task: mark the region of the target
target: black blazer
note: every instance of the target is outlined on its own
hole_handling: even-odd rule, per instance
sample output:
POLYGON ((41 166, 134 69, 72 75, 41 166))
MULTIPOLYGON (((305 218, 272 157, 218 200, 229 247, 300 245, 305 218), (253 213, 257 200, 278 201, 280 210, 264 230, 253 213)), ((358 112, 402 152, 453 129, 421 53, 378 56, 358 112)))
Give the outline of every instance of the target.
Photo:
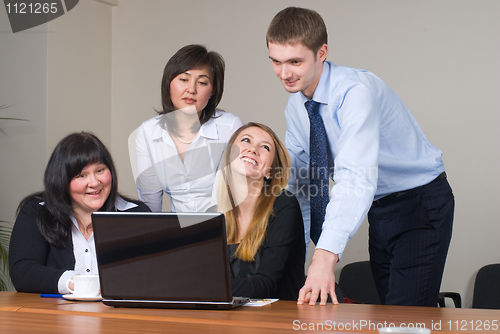
MULTIPOLYGON (((75 260, 72 245, 73 244, 71 234, 69 236, 66 244, 71 246, 71 248, 59 247, 55 247, 49 244, 39 231, 36 223, 36 219, 42 206, 39 199, 34 198, 25 203, 21 209, 17 217, 12 231, 9 249, 9 267, 11 279, 15 287, 18 292, 52 293, 58 294, 58 282, 61 275, 68 270, 74 270, 75 260)), ((138 201, 132 201, 139 206, 125 211, 146 212, 151 211, 147 205, 138 201)))
POLYGON ((254 298, 278 298, 284 300, 297 300, 299 290, 303 286, 305 279, 304 267, 306 250, 305 244, 303 220, 299 204, 296 198, 291 192, 285 190, 276 198, 273 209, 273 214, 270 218, 267 229, 265 241, 258 251, 254 262, 246 262, 235 257, 235 252, 238 244, 228 245, 230 261, 232 291, 234 296, 240 296, 254 298))

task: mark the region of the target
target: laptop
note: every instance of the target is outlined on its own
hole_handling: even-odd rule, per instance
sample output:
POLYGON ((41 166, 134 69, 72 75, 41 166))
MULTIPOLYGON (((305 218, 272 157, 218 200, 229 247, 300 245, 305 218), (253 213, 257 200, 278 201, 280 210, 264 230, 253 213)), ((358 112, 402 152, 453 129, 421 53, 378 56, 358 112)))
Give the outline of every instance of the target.
POLYGON ((93 212, 92 217, 93 230, 98 264, 101 292, 104 304, 117 307, 174 308, 213 309, 229 309, 245 304, 250 298, 233 298, 232 294, 224 215, 220 213, 150 213, 128 212, 93 212))

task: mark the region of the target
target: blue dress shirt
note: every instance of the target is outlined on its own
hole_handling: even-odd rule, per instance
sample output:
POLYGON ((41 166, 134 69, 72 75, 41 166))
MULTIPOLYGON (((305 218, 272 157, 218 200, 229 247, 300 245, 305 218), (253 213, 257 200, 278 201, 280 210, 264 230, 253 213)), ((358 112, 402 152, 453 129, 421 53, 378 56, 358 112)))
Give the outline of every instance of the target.
MULTIPOLYGON (((430 144, 418 124, 402 101, 391 88, 372 73, 368 71, 339 66, 325 60, 322 74, 312 100, 321 103, 320 114, 324 122, 328 139, 328 157, 330 170, 334 165, 333 177, 335 184, 330 192, 330 201, 327 207, 323 229, 317 247, 341 255, 348 241, 355 233, 364 219, 373 201, 392 193, 417 187, 430 182, 444 171, 441 151, 430 144)), ((308 171, 309 167, 309 119, 304 104, 308 99, 300 92, 291 95, 286 108, 286 144, 292 163, 289 186, 290 191, 296 195, 299 200, 304 220, 306 243, 310 241, 310 212, 308 171)))

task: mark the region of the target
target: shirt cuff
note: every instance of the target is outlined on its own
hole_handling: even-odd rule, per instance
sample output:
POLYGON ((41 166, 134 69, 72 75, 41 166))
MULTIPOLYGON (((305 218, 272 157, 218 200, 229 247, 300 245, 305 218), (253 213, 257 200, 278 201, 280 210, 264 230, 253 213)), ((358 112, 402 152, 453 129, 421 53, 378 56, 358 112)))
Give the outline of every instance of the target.
POLYGON ((67 271, 65 271, 60 277, 58 283, 58 290, 60 294, 69 294, 70 292, 67 287, 65 283, 75 275, 75 271, 69 270, 67 271))
POLYGON ((323 249, 338 255, 340 259, 349 239, 349 236, 343 236, 333 230, 329 229, 323 229, 317 244, 316 247, 318 249, 323 249))
POLYGON ((155 192, 149 193, 142 190, 138 189, 138 194, 139 200, 143 202, 150 208, 152 212, 161 212, 162 210, 162 202, 163 190, 160 190, 155 192))
POLYGON ((126 211, 136 207, 138 207, 138 205, 134 203, 130 202, 127 201, 120 197, 118 197, 115 202, 115 208, 120 211, 126 211))

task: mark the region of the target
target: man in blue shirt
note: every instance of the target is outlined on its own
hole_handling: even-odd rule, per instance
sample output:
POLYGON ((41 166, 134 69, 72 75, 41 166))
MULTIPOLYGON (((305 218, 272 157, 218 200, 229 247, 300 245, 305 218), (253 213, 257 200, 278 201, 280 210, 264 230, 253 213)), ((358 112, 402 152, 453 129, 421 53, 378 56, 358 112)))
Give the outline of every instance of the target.
POLYGON ((367 71, 338 66, 326 60, 328 52, 326 25, 317 12, 303 8, 289 7, 278 13, 269 26, 266 38, 274 72, 291 95, 286 108, 286 146, 291 156, 292 166, 289 187, 299 200, 305 224, 306 242, 315 241, 316 247, 304 287, 300 290, 298 302, 314 305, 319 298, 322 305, 326 304, 328 294, 336 304, 334 268, 348 242, 368 213, 370 263, 382 304, 436 306, 447 253, 452 233, 454 198, 445 173, 440 150, 432 146, 407 108, 395 92, 376 76, 367 71), (328 184, 320 179, 322 174, 333 179, 335 183, 328 196, 328 184), (326 187, 326 202, 321 203, 321 196, 326 187))

